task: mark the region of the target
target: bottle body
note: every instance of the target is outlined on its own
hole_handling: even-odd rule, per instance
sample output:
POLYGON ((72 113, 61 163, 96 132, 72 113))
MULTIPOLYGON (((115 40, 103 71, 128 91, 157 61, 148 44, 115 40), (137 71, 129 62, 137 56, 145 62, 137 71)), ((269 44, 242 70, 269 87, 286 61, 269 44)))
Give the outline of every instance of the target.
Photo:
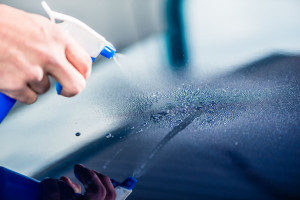
POLYGON ((76 24, 66 21, 56 24, 59 26, 71 36, 77 42, 85 49, 92 58, 96 58, 105 47, 106 45, 106 41, 103 37, 103 40, 99 40, 98 38, 93 37, 90 33, 86 31, 76 24))
POLYGON ((116 193, 116 200, 124 200, 131 194, 132 190, 119 186, 118 185, 115 189, 116 193))

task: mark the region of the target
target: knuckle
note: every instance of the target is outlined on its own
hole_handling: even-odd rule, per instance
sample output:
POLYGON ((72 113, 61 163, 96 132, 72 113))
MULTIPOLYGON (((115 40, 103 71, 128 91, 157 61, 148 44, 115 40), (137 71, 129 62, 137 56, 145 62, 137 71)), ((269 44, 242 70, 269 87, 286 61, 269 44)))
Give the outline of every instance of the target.
POLYGON ((53 55, 55 54, 51 54, 51 48, 49 49, 44 48, 40 48, 36 50, 37 55, 42 62, 42 63, 49 64, 56 64, 57 61, 53 58, 53 55))
POLYGON ((40 82, 43 78, 43 71, 41 70, 36 70, 32 72, 28 75, 29 82, 40 82))
POLYGON ((36 51, 36 53, 40 60, 42 64, 47 65, 49 65, 55 67, 62 67, 64 66, 60 63, 61 61, 60 56, 59 56, 62 50, 60 49, 58 45, 51 43, 50 44, 45 47, 45 46, 37 48, 36 51))
POLYGON ((69 39, 70 35, 65 30, 64 31, 62 27, 56 26, 52 28, 52 37, 55 42, 60 43, 65 45, 67 40, 69 39))

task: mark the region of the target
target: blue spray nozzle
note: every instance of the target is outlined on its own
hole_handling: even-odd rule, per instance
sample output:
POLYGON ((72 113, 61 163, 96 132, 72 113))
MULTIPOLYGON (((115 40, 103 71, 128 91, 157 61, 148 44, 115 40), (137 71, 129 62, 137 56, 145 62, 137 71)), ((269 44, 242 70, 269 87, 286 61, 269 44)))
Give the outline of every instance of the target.
POLYGON ((107 44, 109 45, 106 45, 104 49, 100 52, 100 56, 101 55, 109 59, 113 58, 116 52, 116 48, 111 44, 107 44))
POLYGON ((132 190, 135 186, 137 183, 137 179, 136 179, 133 177, 129 177, 123 181, 120 186, 125 188, 129 190, 132 190))
POLYGON ((111 179, 111 181, 114 187, 120 186, 121 187, 125 188, 129 190, 132 190, 135 186, 137 182, 137 179, 133 177, 129 177, 127 178, 121 183, 113 179, 111 179))

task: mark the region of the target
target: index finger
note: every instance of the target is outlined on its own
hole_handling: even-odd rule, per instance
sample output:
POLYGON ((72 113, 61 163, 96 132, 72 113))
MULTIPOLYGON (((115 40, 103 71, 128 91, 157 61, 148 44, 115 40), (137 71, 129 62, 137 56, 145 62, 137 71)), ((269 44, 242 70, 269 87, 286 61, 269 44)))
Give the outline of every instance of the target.
POLYGON ((82 75, 86 80, 90 75, 91 73, 92 64, 92 60, 91 58, 83 47, 80 46, 76 41, 71 38, 69 38, 65 51, 65 54, 67 59, 82 75))
POLYGON ((86 191, 84 195, 86 199, 93 200, 105 200, 106 192, 107 194, 106 189, 97 175, 94 171, 88 169, 82 165, 75 165, 74 168, 74 172, 79 181, 82 182, 86 190, 86 191))
POLYGON ((105 186, 106 190, 106 195, 105 200, 115 200, 116 198, 116 192, 114 187, 109 177, 102 174, 98 172, 93 170, 93 171, 99 178, 104 186, 105 186))

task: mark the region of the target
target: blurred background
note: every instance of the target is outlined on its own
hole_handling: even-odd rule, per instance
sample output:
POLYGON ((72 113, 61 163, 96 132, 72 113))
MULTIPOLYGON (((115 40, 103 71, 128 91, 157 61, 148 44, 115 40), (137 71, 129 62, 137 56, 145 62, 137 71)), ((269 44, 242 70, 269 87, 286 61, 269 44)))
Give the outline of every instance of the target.
MULTIPOLYGON (((85 90, 74 98, 57 97, 54 86, 32 106, 17 104, 0 126, 0 165, 41 180, 48 176, 56 178, 66 174, 75 180, 72 171, 73 164, 82 163, 119 181, 134 175, 139 181, 129 199, 300 199, 300 193, 300 56, 300 2, 296 0, 245 0, 241 1, 227 0, 91 0, 87 2, 79 0, 47 0, 53 10, 74 16, 89 25, 116 46, 119 53, 116 57, 120 64, 98 57, 93 66, 93 71, 85 90)), ((26 11, 46 15, 38 1, 2 0, 0 2, 26 11)))

